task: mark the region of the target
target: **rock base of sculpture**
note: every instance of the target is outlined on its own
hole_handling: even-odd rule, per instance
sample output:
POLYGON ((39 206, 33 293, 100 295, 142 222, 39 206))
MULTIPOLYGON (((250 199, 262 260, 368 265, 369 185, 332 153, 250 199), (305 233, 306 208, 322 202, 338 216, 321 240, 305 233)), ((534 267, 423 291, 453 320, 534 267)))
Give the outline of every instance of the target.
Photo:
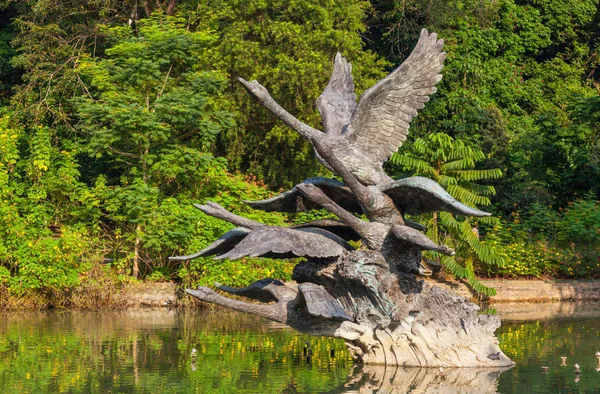
POLYGON ((396 365, 408 367, 489 367, 510 366, 515 364, 498 348, 498 342, 494 335, 495 330, 501 325, 498 316, 479 315, 477 305, 437 287, 426 286, 423 292, 413 298, 411 311, 401 321, 392 323, 388 328, 369 330, 354 341, 347 341, 347 346, 353 358, 366 364, 375 364, 396 365))
POLYGON ((262 316, 287 325, 304 333, 343 338, 346 342, 350 353, 356 361, 366 364, 413 367, 503 367, 515 364, 500 350, 494 332, 500 325, 499 317, 480 314, 478 306, 455 294, 434 286, 427 285, 413 274, 395 271, 378 251, 358 250, 339 258, 310 260, 299 263, 294 270, 293 278, 298 282, 297 288, 272 279, 264 279, 240 290, 218 285, 221 290, 264 302, 250 303, 225 297, 206 287, 186 291, 200 300, 221 305, 229 308, 262 316))

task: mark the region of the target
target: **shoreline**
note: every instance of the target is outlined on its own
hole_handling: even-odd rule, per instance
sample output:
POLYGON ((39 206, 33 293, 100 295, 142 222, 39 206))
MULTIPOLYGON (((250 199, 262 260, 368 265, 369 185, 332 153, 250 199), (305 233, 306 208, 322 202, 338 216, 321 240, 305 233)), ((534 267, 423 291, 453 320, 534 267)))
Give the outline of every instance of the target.
POLYGON ((504 279, 494 279, 490 280, 480 280, 481 283, 489 287, 495 288, 497 292, 495 296, 481 298, 473 294, 469 287, 465 284, 461 282, 457 283, 442 283, 431 280, 426 280, 427 283, 433 286, 438 286, 456 293, 475 302, 483 302, 492 304, 511 303, 552 303, 592 301, 600 301, 600 280, 584 279, 586 280, 575 280, 571 279, 565 280, 542 280, 538 279, 532 280, 526 280, 518 279, 514 280, 504 279))
MULTIPOLYGON (((548 316, 571 307, 574 312, 581 303, 600 303, 600 280, 480 280, 484 285, 494 287, 497 291, 497 296, 481 298, 472 293, 468 286, 460 282, 440 282, 427 278, 424 282, 432 286, 438 286, 451 291, 474 302, 488 306, 499 311, 513 311, 517 314, 522 313, 536 314, 539 310, 548 311, 548 316), (544 308, 535 307, 541 303, 545 304, 544 308), (523 305, 522 309, 514 306, 519 304, 523 305)), ((84 308, 55 308, 65 310, 88 310, 92 311, 115 310, 131 310, 162 307, 178 307, 197 309, 200 304, 190 300, 183 290, 178 284, 170 282, 149 282, 136 284, 121 291, 111 294, 111 301, 107 304, 100 303, 96 306, 92 303, 84 308)), ((37 308, 33 307, 11 308, 4 306, 0 301, 0 311, 41 310, 54 308, 37 308)), ((26 303, 18 303, 15 305, 26 305, 26 303)))

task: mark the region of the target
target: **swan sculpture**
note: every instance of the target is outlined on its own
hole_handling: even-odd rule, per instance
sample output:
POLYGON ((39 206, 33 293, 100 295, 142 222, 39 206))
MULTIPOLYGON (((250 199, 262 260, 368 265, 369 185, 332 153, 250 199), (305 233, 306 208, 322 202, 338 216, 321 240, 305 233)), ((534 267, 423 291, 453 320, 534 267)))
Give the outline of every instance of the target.
POLYGON ((504 366, 513 364, 499 349, 493 333, 499 324, 497 317, 477 315, 477 306, 451 293, 424 285, 416 276, 424 273, 421 264, 423 249, 451 255, 455 252, 446 245, 438 245, 422 233, 423 227, 406 219, 405 215, 412 215, 435 211, 447 211, 458 215, 485 216, 489 214, 457 201, 435 182, 418 176, 393 181, 384 171, 382 166, 407 138, 411 122, 436 90, 445 57, 442 39, 424 29, 412 53, 398 68, 362 94, 357 103, 350 63, 338 53, 335 57, 332 75, 328 84, 316 102, 323 120, 324 131, 318 130, 296 119, 273 99, 266 88, 256 81, 239 80, 257 100, 311 143, 320 162, 343 181, 320 177, 308 179, 276 197, 260 201, 244 201, 250 207, 265 211, 296 212, 325 208, 339 219, 324 219, 289 227, 269 226, 234 214, 212 201, 195 206, 207 214, 230 222, 236 227, 199 252, 170 259, 181 260, 212 256, 218 259, 240 259, 245 257, 304 258, 294 269, 293 277, 299 284, 296 288, 267 277, 241 290, 218 284, 220 290, 270 304, 255 304, 227 298, 206 287, 186 291, 196 298, 269 318, 310 334, 335 336, 345 339, 353 356, 367 363, 447 367, 466 366, 504 366), (362 247, 357 249, 348 242, 362 240, 362 247), (417 333, 412 328, 425 325, 417 333), (441 338, 438 330, 446 330, 441 338))

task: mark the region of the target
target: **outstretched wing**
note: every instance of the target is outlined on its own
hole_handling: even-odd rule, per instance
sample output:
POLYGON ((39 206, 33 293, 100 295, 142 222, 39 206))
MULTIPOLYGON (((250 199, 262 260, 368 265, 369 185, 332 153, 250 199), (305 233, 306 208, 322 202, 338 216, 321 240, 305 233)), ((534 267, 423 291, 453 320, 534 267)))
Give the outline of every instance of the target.
POLYGON ((291 228, 302 229, 300 228, 310 227, 322 229, 332 233, 347 241, 357 241, 361 240, 360 235, 353 229, 349 226, 343 222, 335 219, 320 219, 292 226, 291 228))
POLYGON ((223 254, 228 252, 234 248, 237 244, 251 232, 251 230, 243 227, 239 227, 229 231, 205 248, 195 253, 189 255, 168 257, 170 261, 182 261, 195 259, 200 257, 204 257, 223 254))
POLYGON ((335 58, 333 71, 329 82, 323 93, 319 96, 316 102, 323 121, 325 131, 330 134, 341 134, 344 130, 345 126, 349 123, 352 115, 357 107, 352 74, 352 68, 350 63, 337 52, 335 58))
POLYGON ((230 251, 217 257, 218 260, 227 258, 234 260, 244 257, 266 257, 281 258, 304 257, 325 258, 336 257, 345 253, 350 247, 345 241, 334 234, 322 229, 310 228, 295 229, 275 227, 265 227, 254 230, 244 238, 230 251))
POLYGON ((233 294, 249 298, 263 302, 274 302, 278 301, 277 294, 277 290, 283 288, 284 283, 271 278, 266 278, 257 281, 243 288, 234 288, 215 282, 215 287, 223 291, 233 294))
POLYGON ((418 42, 410 56, 395 70, 364 93, 361 97, 357 108, 348 127, 349 136, 353 139, 353 144, 366 154, 373 162, 382 164, 400 147, 407 137, 410 123, 417 114, 418 110, 424 108, 424 103, 429 101, 429 96, 436 91, 435 85, 442 79, 441 72, 446 53, 442 52, 443 40, 438 40, 435 33, 430 34, 423 28, 418 42))
MULTIPOLYGON (((289 212, 291 213, 309 211, 315 209, 320 209, 321 207, 306 198, 294 186, 294 188, 270 199, 255 201, 244 201, 245 204, 255 209, 270 212, 289 212)), ((362 213, 362 209, 351 190, 345 184, 334 179, 319 177, 306 179, 303 183, 310 184, 317 186, 330 198, 343 208, 354 213, 362 213)))
POLYGON ((344 309, 339 301, 330 294, 327 291, 323 286, 308 282, 298 284, 298 289, 302 294, 306 303, 308 313, 314 316, 328 318, 336 318, 344 320, 353 320, 344 309))
POLYGON ((394 204, 400 209, 403 214, 416 215, 436 211, 443 211, 450 212, 454 214, 469 216, 490 216, 491 214, 466 205, 458 201, 447 192, 436 182, 428 178, 415 176, 394 181, 381 186, 381 191, 389 195, 394 200, 394 204))

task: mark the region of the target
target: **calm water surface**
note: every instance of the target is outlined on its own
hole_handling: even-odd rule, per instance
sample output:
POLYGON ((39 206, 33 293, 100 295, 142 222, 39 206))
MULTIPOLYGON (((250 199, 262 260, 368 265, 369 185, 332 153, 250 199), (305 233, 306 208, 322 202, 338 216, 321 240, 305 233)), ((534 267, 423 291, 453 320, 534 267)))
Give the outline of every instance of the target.
POLYGON ((600 312, 574 317, 551 318, 540 321, 505 321, 498 333, 502 348, 518 365, 505 371, 463 369, 447 370, 441 376, 437 370, 386 368, 362 368, 353 366, 341 340, 304 336, 259 318, 231 312, 186 312, 146 310, 142 311, 114 313, 49 312, 0 314, 0 393, 391 393, 600 393, 600 372, 595 363, 594 353, 600 349, 600 312), (579 364, 583 373, 576 376, 571 366, 579 364), (313 357, 304 357, 306 341, 313 357), (560 356, 567 356, 567 366, 561 366, 560 356), (541 366, 549 366, 549 371, 543 374, 541 366))

